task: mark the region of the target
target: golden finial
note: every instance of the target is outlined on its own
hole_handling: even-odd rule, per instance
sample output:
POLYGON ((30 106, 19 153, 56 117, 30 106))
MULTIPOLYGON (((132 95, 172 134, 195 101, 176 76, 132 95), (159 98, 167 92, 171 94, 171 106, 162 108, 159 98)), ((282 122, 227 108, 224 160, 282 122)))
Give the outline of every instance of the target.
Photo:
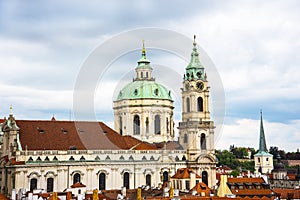
POLYGON ((9 110, 10 108, 10 115, 13 115, 13 108, 11 104, 9 110))
POLYGON ((144 45, 145 40, 143 38, 142 41, 142 53, 145 53, 146 52, 145 47, 145 43, 144 45))

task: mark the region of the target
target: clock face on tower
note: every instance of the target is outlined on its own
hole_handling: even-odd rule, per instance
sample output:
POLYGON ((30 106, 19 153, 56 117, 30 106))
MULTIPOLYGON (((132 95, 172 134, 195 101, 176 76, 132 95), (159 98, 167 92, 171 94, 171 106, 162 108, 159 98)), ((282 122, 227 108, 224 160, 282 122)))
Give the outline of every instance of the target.
POLYGON ((204 86, 203 82, 202 81, 198 81, 196 84, 196 89, 199 90, 203 90, 204 86))

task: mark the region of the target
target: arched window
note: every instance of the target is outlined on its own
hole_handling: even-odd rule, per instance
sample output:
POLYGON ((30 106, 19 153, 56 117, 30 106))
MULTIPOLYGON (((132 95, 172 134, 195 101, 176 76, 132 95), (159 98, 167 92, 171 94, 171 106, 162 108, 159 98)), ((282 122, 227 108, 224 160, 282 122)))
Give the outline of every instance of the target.
POLYGON ((140 134, 140 119, 138 115, 135 115, 134 118, 134 122, 133 127, 134 125, 133 129, 134 127, 134 135, 136 135, 140 134))
POLYGON ((30 178, 30 191, 32 191, 36 189, 37 189, 37 179, 36 178, 32 178, 31 180, 30 178))
POLYGON ((151 176, 152 175, 148 174, 146 176, 146 184, 147 186, 151 186, 151 176))
POLYGON ((169 174, 166 170, 164 173, 163 171, 163 183, 170 181, 169 180, 169 174))
POLYGON ((190 98, 186 98, 186 108, 187 112, 190 112, 190 98))
POLYGON ((129 189, 130 185, 129 178, 129 173, 127 172, 126 171, 123 175, 123 187, 126 187, 126 189, 129 189))
POLYGON ((122 136, 122 125, 123 127, 122 122, 122 118, 123 117, 119 116, 119 131, 122 136))
POLYGON ((199 112, 203 112, 203 98, 202 97, 198 97, 197 100, 197 111, 199 112))
POLYGON ((146 122, 145 120, 146 128, 146 133, 149 133, 149 119, 150 118, 146 117, 146 122))
POLYGON ((203 171, 202 174, 202 182, 204 182, 208 187, 208 175, 207 171, 203 171))
POLYGON ((54 183, 54 179, 52 178, 47 178, 47 192, 53 192, 54 183))
POLYGON ((204 150, 206 149, 206 137, 204 133, 202 133, 201 136, 201 142, 200 146, 201 144, 201 149, 204 150))
POLYGON ((166 118, 166 123, 167 133, 169 133, 169 120, 167 116, 166 118))
POLYGON ((188 138, 187 134, 184 134, 184 143, 187 143, 188 142, 188 138))
POLYGON ((105 190, 106 188, 106 177, 105 173, 101 172, 103 173, 100 173, 99 178, 99 190, 105 190))
POLYGON ((79 173, 75 173, 73 177, 73 184, 80 182, 81 182, 81 177, 79 173))
POLYGON ((160 117, 161 116, 157 115, 156 114, 154 122, 155 128, 154 126, 155 134, 161 134, 160 118, 160 117))

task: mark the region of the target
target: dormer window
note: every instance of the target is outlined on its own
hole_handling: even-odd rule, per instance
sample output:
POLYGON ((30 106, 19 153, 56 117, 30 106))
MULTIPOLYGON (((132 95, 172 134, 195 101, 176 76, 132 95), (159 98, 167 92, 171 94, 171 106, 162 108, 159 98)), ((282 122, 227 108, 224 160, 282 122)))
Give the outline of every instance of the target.
POLYGON ((61 128, 61 130, 63 134, 67 134, 69 132, 63 128, 61 128))
POLYGON ((37 128, 37 129, 40 134, 44 134, 42 133, 46 132, 42 129, 38 127, 37 128))

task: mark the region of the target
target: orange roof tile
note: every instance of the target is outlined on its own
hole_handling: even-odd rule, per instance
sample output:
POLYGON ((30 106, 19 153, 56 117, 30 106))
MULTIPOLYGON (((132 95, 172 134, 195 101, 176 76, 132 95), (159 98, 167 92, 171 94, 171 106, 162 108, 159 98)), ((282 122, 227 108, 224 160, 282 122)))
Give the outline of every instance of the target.
POLYGON ((197 183, 199 184, 195 184, 197 185, 193 187, 190 191, 194 191, 193 190, 197 191, 197 194, 201 194, 203 191, 205 194, 205 196, 210 196, 210 189, 205 183, 201 182, 197 183))
POLYGON ((291 197, 292 195, 292 199, 300 199, 300 189, 284 189, 274 188, 273 190, 276 194, 280 196, 281 199, 287 199, 289 194, 291 197))
POLYGON ((87 186, 79 182, 76 183, 72 185, 71 184, 71 188, 76 188, 85 187, 87 186))
POLYGON ((177 170, 176 174, 173 175, 172 178, 177 179, 188 179, 190 178, 190 174, 193 173, 197 174, 196 175, 196 178, 201 178, 201 176, 200 176, 193 171, 192 169, 186 168, 181 168, 177 170))
POLYGON ((72 148, 79 150, 107 149, 111 150, 116 149, 121 149, 128 150, 135 146, 137 150, 150 150, 157 149, 156 145, 149 144, 136 139, 130 136, 122 136, 101 122, 82 122, 66 121, 48 120, 50 121, 42 120, 15 120, 20 129, 19 132, 21 145, 23 149, 34 150, 68 150, 72 148))
POLYGON ((228 178, 227 181, 231 183, 254 183, 252 182, 258 183, 262 183, 264 182, 263 178, 259 177, 257 178, 228 178))

